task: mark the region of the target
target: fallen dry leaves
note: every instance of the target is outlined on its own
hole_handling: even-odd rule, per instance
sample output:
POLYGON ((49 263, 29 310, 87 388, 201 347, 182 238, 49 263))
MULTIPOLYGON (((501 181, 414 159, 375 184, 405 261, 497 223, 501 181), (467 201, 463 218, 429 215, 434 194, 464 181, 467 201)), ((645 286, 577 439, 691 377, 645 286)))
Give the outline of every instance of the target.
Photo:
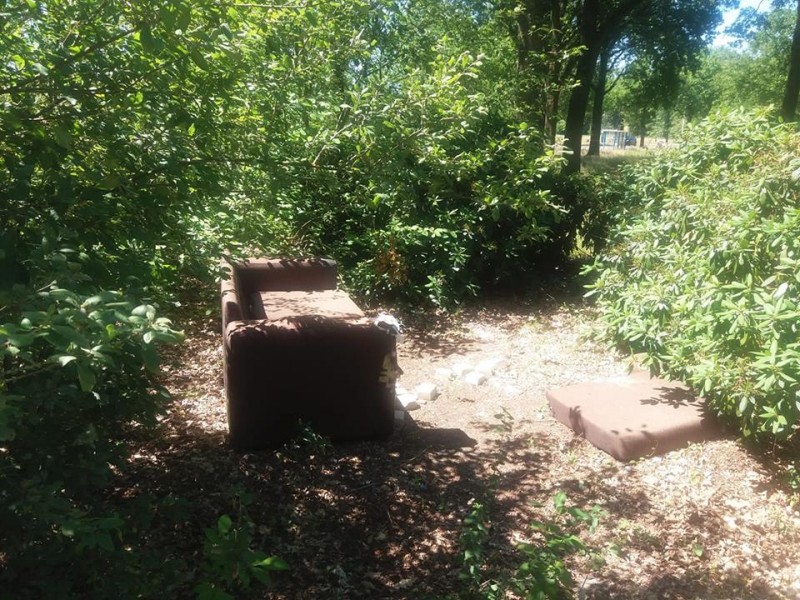
POLYGON ((187 344, 169 354, 164 379, 175 400, 158 436, 142 444, 131 456, 127 484, 160 497, 172 494, 187 500, 188 516, 176 548, 190 564, 200 561, 202 530, 230 511, 234 489, 253 495, 247 512, 257 525, 256 541, 266 552, 284 557, 292 569, 276 578, 272 588, 249 591, 253 598, 456 598, 459 591, 460 553, 459 538, 471 499, 486 493, 492 465, 498 462, 488 551, 497 572, 515 568, 513 541, 527 536, 529 519, 547 517, 549 500, 558 489, 566 491, 572 503, 582 506, 601 505, 606 513, 597 532, 586 540, 601 550, 606 565, 595 569, 586 559, 571 562, 579 598, 676 599, 714 598, 800 599, 800 518, 797 495, 781 484, 776 466, 731 437, 628 464, 619 463, 576 436, 550 417, 545 397, 546 389, 598 377, 625 373, 625 364, 585 339, 593 312, 574 297, 562 296, 536 301, 495 302, 454 315, 405 315, 406 337, 399 350, 403 386, 410 389, 423 382, 436 382, 442 395, 407 417, 388 441, 294 448, 244 454, 233 453, 225 443, 226 418, 221 370, 220 338, 214 318, 199 319, 187 329, 187 344), (438 376, 436 372, 459 361, 478 362, 500 356, 506 363, 480 387, 438 376), (505 410, 513 423, 503 434, 496 415, 505 410))

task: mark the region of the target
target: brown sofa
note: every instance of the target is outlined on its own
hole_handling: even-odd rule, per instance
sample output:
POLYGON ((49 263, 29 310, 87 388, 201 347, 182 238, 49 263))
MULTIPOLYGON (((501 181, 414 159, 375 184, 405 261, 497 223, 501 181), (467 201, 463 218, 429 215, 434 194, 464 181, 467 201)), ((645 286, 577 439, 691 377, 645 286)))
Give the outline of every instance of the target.
POLYGON ((345 293, 336 290, 336 262, 327 259, 299 260, 249 259, 241 262, 222 262, 225 275, 221 284, 224 372, 230 444, 237 449, 258 449, 282 444, 296 434, 300 422, 310 424, 316 432, 336 440, 387 436, 392 433, 394 421, 394 391, 395 337, 372 323, 345 293))

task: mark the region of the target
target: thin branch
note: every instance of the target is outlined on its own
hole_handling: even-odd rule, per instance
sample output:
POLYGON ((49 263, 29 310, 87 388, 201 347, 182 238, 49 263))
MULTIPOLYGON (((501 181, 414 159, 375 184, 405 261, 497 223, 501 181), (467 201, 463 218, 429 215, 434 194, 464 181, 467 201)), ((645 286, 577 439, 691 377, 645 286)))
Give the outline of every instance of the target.
MULTIPOLYGON (((85 48, 73 55, 62 59, 53 64, 49 70, 60 69, 88 55, 104 48, 136 32, 137 28, 124 30, 107 39, 98 42, 85 48)), ((0 88, 0 94, 6 94, 19 93, 31 91, 27 86, 34 84, 45 77, 42 73, 39 73, 10 87, 0 88)))
POLYGON ((277 9, 302 9, 307 8, 307 5, 299 4, 271 4, 249 3, 234 3, 229 6, 236 8, 254 8, 277 9))

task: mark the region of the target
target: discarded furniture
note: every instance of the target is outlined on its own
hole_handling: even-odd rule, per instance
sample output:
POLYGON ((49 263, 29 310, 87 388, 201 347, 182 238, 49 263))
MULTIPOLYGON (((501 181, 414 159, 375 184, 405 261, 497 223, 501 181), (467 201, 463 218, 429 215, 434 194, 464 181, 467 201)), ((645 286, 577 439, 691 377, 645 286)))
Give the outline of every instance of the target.
POLYGON ((336 289, 336 262, 324 259, 305 260, 249 259, 237 262, 223 262, 224 275, 221 287, 224 375, 230 444, 237 449, 258 449, 282 444, 296 434, 300 423, 309 424, 315 432, 336 440, 389 436, 394 427, 394 366, 396 362, 395 336, 375 325, 345 293, 336 289))
POLYGON ((700 442, 718 437, 720 433, 717 423, 704 409, 704 402, 694 396, 688 388, 679 383, 651 377, 647 372, 636 371, 627 376, 577 384, 550 391, 546 394, 554 417, 596 446, 622 462, 663 453, 683 447, 693 442, 700 442))

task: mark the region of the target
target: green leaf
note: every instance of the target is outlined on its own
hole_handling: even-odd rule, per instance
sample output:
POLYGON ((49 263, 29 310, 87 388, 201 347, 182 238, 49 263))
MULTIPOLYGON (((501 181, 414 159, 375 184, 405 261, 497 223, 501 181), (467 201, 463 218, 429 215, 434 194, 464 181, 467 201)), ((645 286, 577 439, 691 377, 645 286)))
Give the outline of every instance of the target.
POLYGON ((264 559, 255 561, 252 564, 253 567, 259 568, 271 571, 286 571, 290 568, 287 562, 281 558, 276 556, 271 556, 264 559))
POLYGON ((91 392, 96 383, 96 376, 91 367, 83 363, 78 363, 77 369, 81 389, 85 392, 91 392))
POLYGON ((50 358, 50 361, 57 362, 63 367, 76 360, 76 356, 61 354, 59 355, 55 355, 50 358))
POLYGON ((9 344, 18 348, 23 348, 32 345, 37 337, 33 334, 20 331, 15 328, 12 330, 10 326, 7 326, 5 336, 6 340, 9 344))
POLYGON ((64 325, 52 325, 51 329, 67 340, 69 342, 81 347, 85 347, 89 345, 88 340, 72 326, 64 325))
POLYGON ((139 35, 139 40, 141 44, 143 49, 146 53, 153 54, 156 52, 156 43, 151 30, 149 27, 145 26, 140 30, 139 35))
POLYGON ((235 600, 235 598, 229 594, 218 588, 213 584, 209 582, 203 582, 195 588, 195 592, 197 595, 197 600, 235 600))
POLYGON ((159 363, 159 357, 155 346, 151 344, 144 344, 142 347, 142 358, 145 368, 152 373, 158 373, 159 363))
POLYGON ((132 316, 145 317, 151 319, 155 317, 156 312, 154 307, 150 305, 139 305, 131 311, 132 316))
POLYGON ((211 66, 210 64, 202 52, 193 47, 190 51, 190 55, 193 61, 197 66, 206 71, 210 70, 211 66))
POLYGON ((187 3, 180 6, 177 20, 176 25, 178 29, 184 32, 188 30, 191 19, 192 8, 190 3, 187 3))
POLYGON ((96 545, 102 549, 108 552, 113 552, 114 546, 111 536, 105 532, 98 532, 95 539, 96 541, 96 545))
POLYGON ((229 533, 232 528, 232 520, 227 514, 223 514, 218 518, 217 528, 220 534, 225 534, 229 533))
POLYGON ((98 183, 98 187, 101 189, 110 191, 115 189, 119 187, 122 181, 121 177, 115 173, 109 173, 104 175, 98 183))
POLYGON ((745 396, 741 398, 741 399, 738 406, 738 411, 739 415, 741 415, 745 414, 745 411, 749 405, 749 397, 745 396))
POLYGON ((55 142, 60 146, 68 150, 72 149, 72 136, 69 130, 62 126, 56 126, 53 131, 55 142))
POLYGON ((84 300, 82 304, 81 303, 82 308, 90 308, 116 299, 118 295, 111 292, 101 292, 84 300))

